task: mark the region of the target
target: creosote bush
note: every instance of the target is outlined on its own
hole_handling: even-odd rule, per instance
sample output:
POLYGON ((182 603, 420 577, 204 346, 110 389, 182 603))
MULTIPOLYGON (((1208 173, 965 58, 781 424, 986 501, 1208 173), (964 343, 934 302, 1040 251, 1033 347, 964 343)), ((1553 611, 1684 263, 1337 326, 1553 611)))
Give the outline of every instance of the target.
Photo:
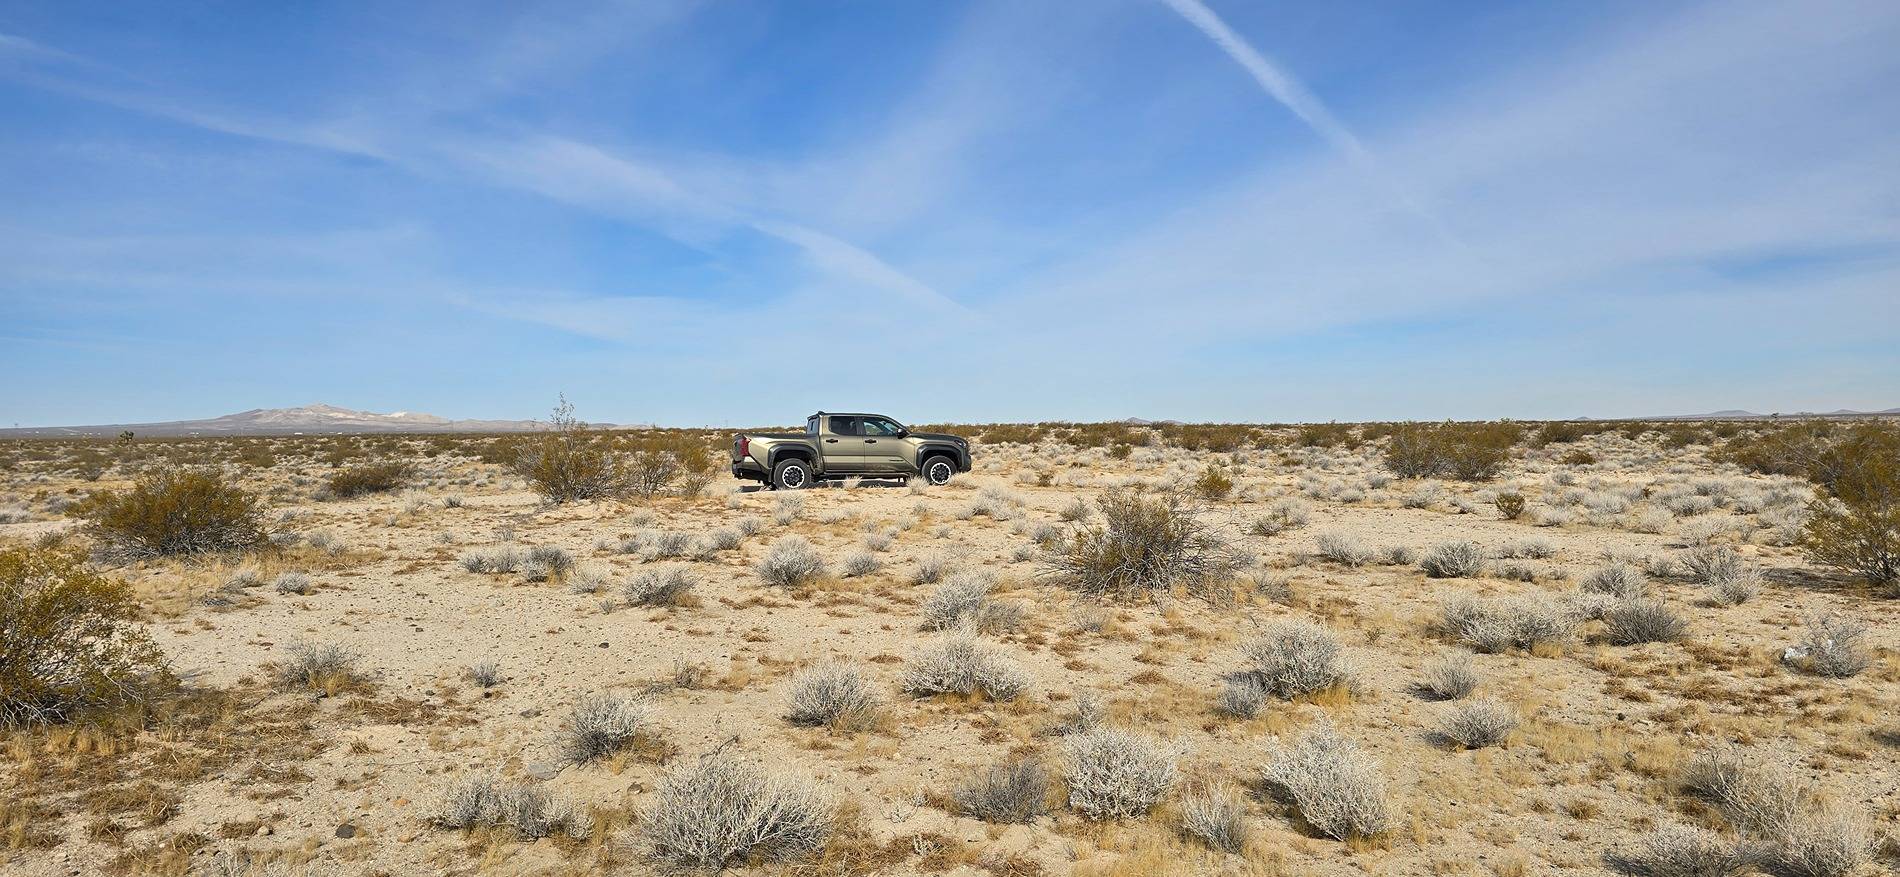
POLYGON ((808 781, 770 775, 720 748, 690 763, 674 767, 661 778, 639 829, 653 859, 672 868, 718 870, 753 856, 773 861, 788 859, 818 851, 835 828, 837 805, 808 781))
POLYGON ((87 521, 86 531, 112 551, 134 557, 198 554, 243 551, 265 546, 268 536, 256 498, 211 471, 171 469, 140 477, 129 490, 94 493, 71 508, 71 513, 87 521))
POLYGON ((1390 829, 1393 818, 1385 798, 1386 783, 1377 763, 1323 719, 1291 746, 1276 744, 1262 776, 1263 784, 1281 801, 1294 807, 1307 823, 1328 836, 1343 841, 1376 837, 1390 829))
POLYGON ((634 696, 601 693, 584 696, 576 705, 564 731, 561 746, 564 761, 574 764, 589 764, 606 758, 631 746, 650 729, 651 709, 645 700, 634 696))
POLYGON ((1070 807, 1089 819, 1116 819, 1143 815, 1162 801, 1178 780, 1175 751, 1168 745, 1148 737, 1119 729, 1103 727, 1064 738, 1067 754, 1066 775, 1070 807))
POLYGON ((390 491, 403 487, 412 472, 408 463, 391 461, 358 465, 342 469, 332 474, 327 481, 329 492, 337 498, 350 498, 370 494, 390 491))
POLYGON ((851 663, 840 661, 813 666, 795 674, 790 683, 786 718, 795 724, 831 727, 840 730, 866 730, 878 724, 882 707, 882 700, 862 667, 851 663))
POLYGON ((1856 574, 1888 596, 1900 596, 1900 429, 1885 423, 1865 423, 1854 428, 1846 437, 1832 445, 1811 467, 1810 477, 1820 482, 1827 495, 1810 504, 1808 517, 1800 541, 1811 560, 1856 574))
POLYGON ((1505 492, 1498 495, 1494 500, 1494 504, 1504 520, 1517 520, 1522 516, 1526 508, 1526 499, 1521 493, 1513 492, 1505 492))
POLYGON ((1140 597, 1182 586, 1195 593, 1217 586, 1236 566, 1236 556, 1230 547, 1195 515, 1194 509, 1178 493, 1146 496, 1116 487, 1104 492, 1097 502, 1104 522, 1098 526, 1082 526, 1053 550, 1048 563, 1070 586, 1085 593, 1121 598, 1140 597))
POLYGON ((755 565, 755 572, 768 584, 784 588, 797 588, 817 580, 825 574, 825 568, 822 558, 803 536, 789 535, 775 540, 765 556, 755 565))
POLYGON ((138 622, 139 610, 128 584, 92 571, 78 549, 53 547, 19 547, 0 550, 0 726, 71 721, 89 712, 147 700, 171 686, 174 681, 157 646, 138 622))
POLYGON ((1049 784, 1047 772, 1041 762, 1031 758, 1022 758, 994 765, 955 789, 952 796, 962 814, 993 823, 1018 824, 1031 822, 1046 812, 1049 784))
POLYGON ((1460 423, 1447 421, 1440 424, 1407 423, 1393 428, 1385 450, 1384 461, 1387 468, 1402 477, 1415 478, 1439 476, 1468 481, 1484 481, 1495 477, 1509 458, 1510 449, 1522 432, 1517 424, 1502 422, 1460 423))

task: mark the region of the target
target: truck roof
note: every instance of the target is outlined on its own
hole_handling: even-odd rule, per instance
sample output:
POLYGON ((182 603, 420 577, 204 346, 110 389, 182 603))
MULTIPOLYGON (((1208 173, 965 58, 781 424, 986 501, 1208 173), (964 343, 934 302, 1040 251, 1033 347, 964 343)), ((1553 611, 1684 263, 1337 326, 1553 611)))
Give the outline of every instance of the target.
POLYGON ((835 412, 817 411, 813 416, 831 416, 890 417, 879 413, 867 412, 835 412))

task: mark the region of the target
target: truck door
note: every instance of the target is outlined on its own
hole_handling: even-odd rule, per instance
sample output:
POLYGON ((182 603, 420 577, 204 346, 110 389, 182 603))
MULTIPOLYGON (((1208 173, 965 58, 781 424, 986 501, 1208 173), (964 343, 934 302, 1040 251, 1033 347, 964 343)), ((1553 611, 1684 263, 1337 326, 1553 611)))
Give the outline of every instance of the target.
POLYGON ((859 418, 843 416, 827 416, 825 427, 817 438, 818 446, 823 457, 826 472, 862 472, 865 464, 863 451, 864 445, 859 418))
POLYGON ((863 466, 865 471, 878 473, 909 471, 913 461, 907 456, 908 444, 901 437, 904 428, 886 417, 863 417, 860 422, 860 430, 863 435, 863 466))

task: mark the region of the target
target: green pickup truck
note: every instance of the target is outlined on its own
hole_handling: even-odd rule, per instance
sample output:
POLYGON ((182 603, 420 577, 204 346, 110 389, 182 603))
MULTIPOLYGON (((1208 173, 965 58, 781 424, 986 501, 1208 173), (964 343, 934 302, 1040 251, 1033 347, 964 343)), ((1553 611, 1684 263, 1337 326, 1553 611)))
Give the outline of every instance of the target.
POLYGON ((971 470, 969 441, 954 435, 913 432, 890 417, 861 413, 829 413, 821 411, 809 417, 803 433, 745 433, 734 435, 730 470, 735 477, 763 482, 775 489, 803 489, 819 481, 858 477, 920 477, 933 486, 946 483, 957 473, 971 470))

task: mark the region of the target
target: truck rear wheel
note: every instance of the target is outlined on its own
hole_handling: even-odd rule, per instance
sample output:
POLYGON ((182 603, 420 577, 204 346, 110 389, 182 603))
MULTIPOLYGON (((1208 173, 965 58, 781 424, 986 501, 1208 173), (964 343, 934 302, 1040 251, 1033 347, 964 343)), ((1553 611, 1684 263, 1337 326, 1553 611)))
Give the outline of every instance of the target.
POLYGON ((948 456, 939 455, 926 458, 921 467, 921 475, 928 484, 939 486, 945 484, 950 481, 957 468, 948 456))
POLYGON ((774 467, 772 474, 772 485, 779 489, 804 489, 812 484, 814 477, 810 464, 803 459, 791 458, 779 461, 774 467))

